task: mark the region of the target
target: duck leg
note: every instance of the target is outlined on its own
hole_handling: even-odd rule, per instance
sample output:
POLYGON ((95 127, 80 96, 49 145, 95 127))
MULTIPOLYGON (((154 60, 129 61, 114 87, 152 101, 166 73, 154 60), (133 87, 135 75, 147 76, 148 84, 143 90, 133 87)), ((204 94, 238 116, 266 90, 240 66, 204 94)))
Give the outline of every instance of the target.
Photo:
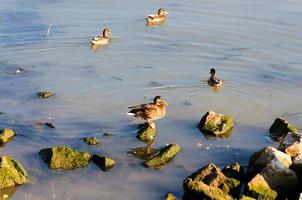
POLYGON ((155 130, 155 124, 152 120, 148 120, 148 124, 149 124, 151 128, 155 130))

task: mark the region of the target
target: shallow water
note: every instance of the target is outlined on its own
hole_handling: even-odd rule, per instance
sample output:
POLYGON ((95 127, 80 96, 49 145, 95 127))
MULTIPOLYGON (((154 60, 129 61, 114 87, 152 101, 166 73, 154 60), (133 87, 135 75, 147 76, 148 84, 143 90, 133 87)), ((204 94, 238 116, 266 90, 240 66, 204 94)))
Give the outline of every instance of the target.
POLYGON ((211 161, 222 167, 233 162, 238 162, 246 166, 250 155, 255 151, 267 145, 278 146, 268 136, 268 129, 276 117, 283 116, 300 128, 302 115, 301 91, 302 81, 302 3, 296 0, 261 0, 245 1, 235 0, 215 1, 211 0, 195 1, 139 1, 105 0, 101 1, 27 0, 0 0, 0 111, 6 114, 0 115, 1 127, 11 127, 19 134, 10 143, 0 150, 0 154, 8 154, 22 163, 30 175, 30 183, 17 188, 12 199, 25 199, 25 195, 45 199, 54 199, 53 194, 58 199, 143 199, 147 200, 162 199, 165 193, 171 191, 181 198, 183 179, 194 171, 211 161), (151 101, 155 95, 162 95, 169 103, 167 117, 157 122, 158 133, 154 148, 160 148, 169 143, 179 143, 183 150, 172 162, 161 170, 154 170, 141 167, 142 160, 127 154, 128 150, 145 146, 135 138, 135 129, 138 122, 125 114, 128 106, 151 101), (71 171, 50 171, 37 154, 40 149, 61 144, 67 144, 79 150, 85 150, 110 156, 117 161, 117 165, 107 173, 100 171, 92 162, 87 168, 71 171), (232 115, 235 121, 235 127, 231 136, 226 139, 206 139, 199 131, 196 126, 203 114, 209 110, 232 115), (94 51, 90 49, 89 38, 95 35, 107 25, 113 33, 111 46, 94 51), (160 6, 169 11, 168 21, 162 26, 146 27, 144 17, 148 14, 155 12, 160 6), (225 82, 219 92, 214 92, 205 82, 213 65, 225 82), (80 139, 85 136, 98 136, 101 140, 101 146, 87 146, 80 139), (56 129, 38 128, 33 125, 36 120, 49 121, 55 124, 56 129), (41 90, 49 90, 55 92, 55 96, 45 100, 37 98, 36 93, 41 90), (107 130, 115 134, 111 137, 103 137, 102 133, 107 130), (50 34, 46 37, 48 25, 52 24, 50 34), (16 74, 18 68, 25 69, 16 74))

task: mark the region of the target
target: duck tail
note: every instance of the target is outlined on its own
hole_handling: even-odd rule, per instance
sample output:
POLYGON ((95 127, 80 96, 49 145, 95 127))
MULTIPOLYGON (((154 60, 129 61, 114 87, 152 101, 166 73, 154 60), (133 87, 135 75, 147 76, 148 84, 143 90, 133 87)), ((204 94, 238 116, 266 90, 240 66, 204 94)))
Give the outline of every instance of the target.
POLYGON ((130 116, 134 116, 136 114, 132 113, 128 112, 129 113, 125 113, 130 116))

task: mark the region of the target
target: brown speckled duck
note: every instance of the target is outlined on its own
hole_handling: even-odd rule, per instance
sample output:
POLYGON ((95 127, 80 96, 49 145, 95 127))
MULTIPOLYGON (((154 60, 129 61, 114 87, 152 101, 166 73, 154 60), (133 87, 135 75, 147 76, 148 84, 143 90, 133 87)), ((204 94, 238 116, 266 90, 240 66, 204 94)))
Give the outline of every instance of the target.
POLYGON ((153 103, 148 103, 135 106, 127 107, 130 109, 131 109, 127 114, 131 116, 133 116, 140 119, 146 120, 153 129, 155 129, 155 125, 153 121, 159 119, 163 118, 166 114, 166 105, 169 105, 160 97, 162 96, 156 96, 153 103))
POLYGON ((94 45, 108 45, 110 44, 110 40, 109 35, 112 34, 110 30, 107 28, 106 27, 103 31, 103 36, 95 36, 95 37, 91 39, 91 43, 94 45))
POLYGON ((216 70, 213 68, 211 68, 210 73, 211 75, 208 81, 208 84, 211 86, 219 86, 223 84, 221 83, 223 83, 221 79, 219 79, 216 75, 216 70))
POLYGON ((164 8, 160 8, 158 11, 158 12, 157 16, 156 14, 154 15, 150 15, 146 18, 147 22, 148 23, 152 24, 153 23, 161 23, 165 21, 166 19, 166 15, 168 14, 164 8))

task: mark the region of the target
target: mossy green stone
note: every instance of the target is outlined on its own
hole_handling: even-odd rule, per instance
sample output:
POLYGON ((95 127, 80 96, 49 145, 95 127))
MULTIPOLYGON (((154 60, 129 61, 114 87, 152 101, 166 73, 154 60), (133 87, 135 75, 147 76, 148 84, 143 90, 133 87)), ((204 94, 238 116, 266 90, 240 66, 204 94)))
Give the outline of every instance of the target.
POLYGON ((155 138, 156 132, 156 130, 151 127, 150 126, 148 123, 143 124, 139 125, 139 128, 137 132, 137 136, 136 137, 141 141, 148 143, 152 142, 155 138))
POLYGON ((98 138, 94 137, 86 137, 83 139, 86 144, 89 145, 95 145, 101 142, 100 141, 98 138))
POLYGON ((17 161, 12 159, 8 156, 4 156, 0 157, 0 188, 4 188, 12 186, 17 185, 23 184, 27 182, 28 175, 26 171, 21 164, 17 161))
POLYGON ((116 163, 114 160, 108 157, 101 156, 97 155, 93 155, 93 158, 92 158, 95 164, 99 166, 103 171, 107 171, 113 167, 116 163))
POLYGON ((242 200, 257 200, 255 198, 249 197, 244 195, 239 199, 242 200))
POLYGON ((42 158, 49 164, 49 168, 54 169, 60 169, 58 168, 67 169, 74 169, 78 168, 85 167, 87 166, 91 157, 90 153, 84 152, 79 152, 67 146, 57 146, 55 147, 50 148, 46 149, 43 149, 39 152, 42 158))
POLYGON ((160 152, 150 159, 145 162, 144 161, 144 166, 153 168, 158 169, 172 160, 177 154, 181 149, 180 145, 176 144, 171 144, 161 149, 161 151, 160 152))
POLYGON ((262 175, 258 174, 247 184, 247 195, 255 198, 259 200, 273 200, 277 198, 277 192, 271 189, 266 181, 262 175))
POLYGON ((54 95, 54 93, 47 91, 42 91, 38 93, 38 96, 41 98, 48 98, 54 95))
POLYGON ((174 194, 169 192, 167 195, 166 193, 165 200, 176 200, 177 199, 175 195, 174 194))
POLYGON ((17 134, 13 131, 14 130, 7 128, 3 128, 5 129, 0 130, 0 145, 2 145, 7 142, 13 137, 17 134))

